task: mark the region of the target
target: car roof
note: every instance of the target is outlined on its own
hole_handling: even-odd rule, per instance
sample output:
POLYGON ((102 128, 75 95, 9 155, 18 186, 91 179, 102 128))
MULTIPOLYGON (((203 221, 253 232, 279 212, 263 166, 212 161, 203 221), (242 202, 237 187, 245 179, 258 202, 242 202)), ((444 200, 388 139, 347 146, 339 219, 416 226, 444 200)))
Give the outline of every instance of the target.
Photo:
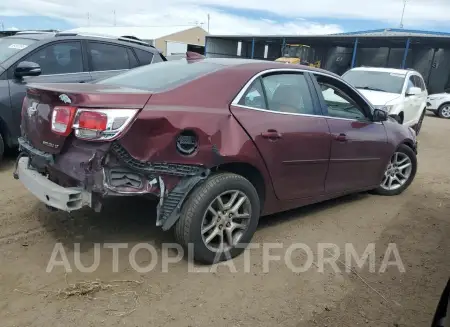
POLYGON ((18 33, 10 36, 4 37, 7 39, 12 39, 10 38, 18 39, 18 38, 22 39, 41 40, 49 39, 54 37, 56 33, 51 32, 47 33, 41 32, 42 33, 31 32, 27 33, 25 32, 21 32, 23 33, 18 33))
POLYGON ((134 43, 132 38, 128 40, 125 38, 120 39, 113 36, 89 35, 77 34, 73 33, 69 34, 62 33, 46 32, 33 32, 21 32, 11 36, 5 38, 14 38, 29 39, 33 40, 47 42, 45 41, 64 40, 79 40, 83 39, 101 41, 116 43, 123 45, 130 46, 142 49, 153 52, 160 52, 150 44, 139 44, 143 41, 137 40, 134 43))
POLYGON ((359 67, 351 69, 351 71, 368 71, 383 72, 397 74, 401 74, 406 76, 409 72, 417 73, 415 70, 407 69, 383 68, 385 67, 359 67))
POLYGON ((279 62, 263 60, 252 59, 234 58, 204 58, 206 59, 201 59, 202 61, 230 67, 231 66, 238 68, 250 70, 254 70, 255 72, 273 69, 284 69, 304 71, 313 72, 311 73, 317 72, 337 77, 339 77, 339 75, 323 69, 303 65, 295 64, 288 64, 279 62))

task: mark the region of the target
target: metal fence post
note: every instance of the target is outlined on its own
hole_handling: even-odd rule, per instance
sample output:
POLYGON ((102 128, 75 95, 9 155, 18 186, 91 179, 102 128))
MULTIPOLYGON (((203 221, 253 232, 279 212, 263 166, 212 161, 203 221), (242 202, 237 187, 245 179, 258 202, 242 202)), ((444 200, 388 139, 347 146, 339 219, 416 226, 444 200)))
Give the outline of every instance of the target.
POLYGON ((406 62, 410 46, 410 42, 411 40, 409 37, 406 42, 405 50, 404 54, 401 68, 404 69, 406 68, 406 62))
POLYGON ((251 59, 255 58, 254 57, 255 42, 255 40, 253 37, 252 42, 251 55, 251 59))
POLYGON ((356 59, 358 44, 358 38, 356 38, 354 44, 353 54, 352 57, 351 68, 354 68, 356 63, 356 59))

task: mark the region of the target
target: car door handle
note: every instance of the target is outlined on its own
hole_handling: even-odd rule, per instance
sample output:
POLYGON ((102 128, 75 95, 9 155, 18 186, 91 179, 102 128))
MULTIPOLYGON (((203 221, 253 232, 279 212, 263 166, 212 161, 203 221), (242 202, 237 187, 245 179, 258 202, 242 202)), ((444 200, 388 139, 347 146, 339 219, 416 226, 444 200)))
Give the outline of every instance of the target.
POLYGON ((261 136, 264 138, 271 140, 276 140, 282 138, 282 135, 277 131, 273 129, 269 129, 268 131, 261 133, 261 136))
POLYGON ((346 142, 347 140, 347 138, 346 134, 342 133, 335 135, 335 139, 340 142, 346 142))

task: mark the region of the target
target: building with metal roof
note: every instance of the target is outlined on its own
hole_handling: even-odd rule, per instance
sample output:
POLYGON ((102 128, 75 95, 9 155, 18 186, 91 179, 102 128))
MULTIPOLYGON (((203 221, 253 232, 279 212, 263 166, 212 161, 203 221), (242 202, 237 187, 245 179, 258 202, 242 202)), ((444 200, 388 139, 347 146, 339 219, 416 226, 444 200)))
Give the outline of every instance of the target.
POLYGON ((341 74, 351 68, 359 66, 387 67, 392 68, 409 68, 417 70, 423 75, 430 93, 438 93, 450 88, 450 33, 388 28, 382 29, 323 35, 212 35, 206 36, 206 48, 205 52, 207 57, 239 57, 270 60, 274 60, 282 56, 286 44, 301 44, 308 45, 313 48, 322 68, 341 74))

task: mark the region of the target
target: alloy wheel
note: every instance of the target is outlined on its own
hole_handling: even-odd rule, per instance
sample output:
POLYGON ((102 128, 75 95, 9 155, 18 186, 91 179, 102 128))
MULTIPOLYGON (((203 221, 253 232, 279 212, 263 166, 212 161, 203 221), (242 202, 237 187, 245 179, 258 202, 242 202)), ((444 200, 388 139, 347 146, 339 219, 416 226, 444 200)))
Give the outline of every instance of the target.
POLYGON ((240 240, 249 225, 252 214, 252 208, 249 198, 242 191, 234 190, 230 190, 222 193, 211 201, 204 215, 201 226, 201 233, 204 244, 212 251, 217 252, 227 251, 239 243, 240 240))
POLYGON ((444 106, 441 110, 441 113, 442 117, 446 118, 450 118, 450 106, 448 105, 444 106))
POLYGON ((381 186, 384 189, 390 191, 395 190, 403 186, 407 182, 411 175, 412 169, 413 168, 411 158, 406 154, 402 152, 395 152, 390 161, 384 174, 384 177, 381 186))

